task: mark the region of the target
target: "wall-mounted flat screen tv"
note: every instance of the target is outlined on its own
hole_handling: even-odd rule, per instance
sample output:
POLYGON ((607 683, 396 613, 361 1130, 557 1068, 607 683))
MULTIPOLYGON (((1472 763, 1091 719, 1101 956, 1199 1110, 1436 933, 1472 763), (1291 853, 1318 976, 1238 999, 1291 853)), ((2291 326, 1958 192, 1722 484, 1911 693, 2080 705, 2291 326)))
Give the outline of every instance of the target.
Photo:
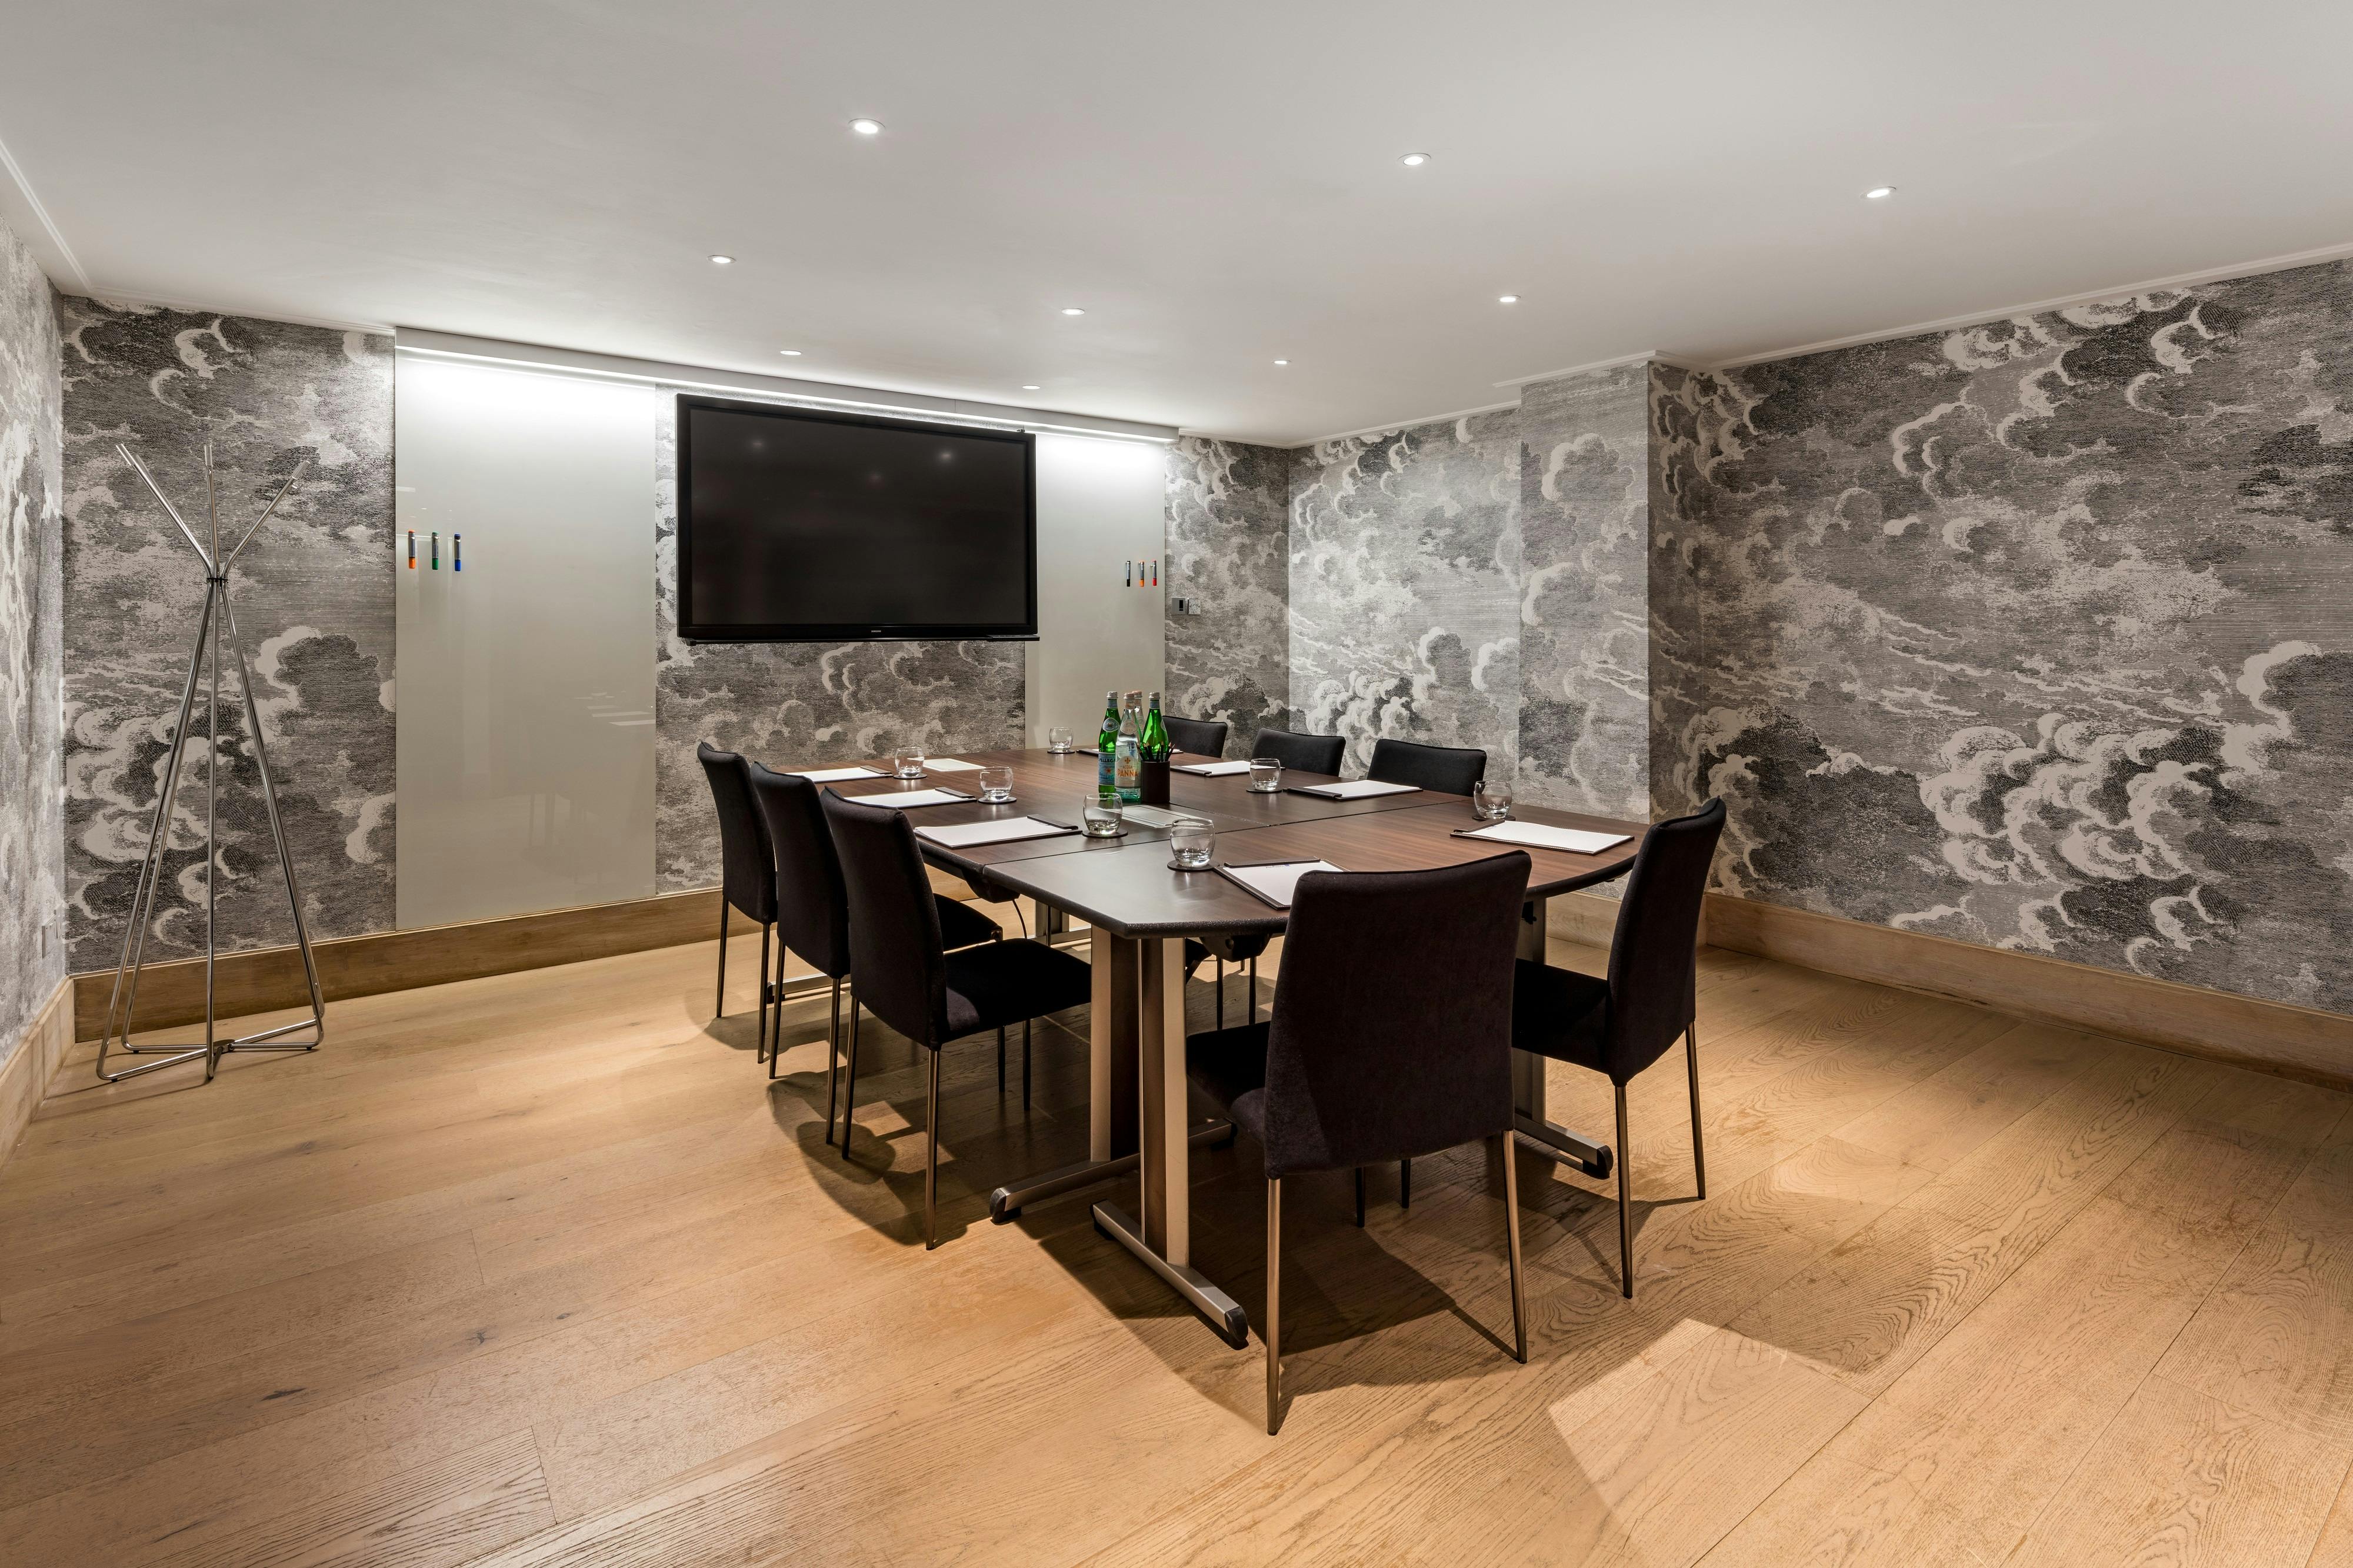
POLYGON ((678 622, 681 637, 693 642, 837 641, 944 638, 1035 639, 1037 628, 1034 438, 1029 434, 681 395, 678 400, 678 622))

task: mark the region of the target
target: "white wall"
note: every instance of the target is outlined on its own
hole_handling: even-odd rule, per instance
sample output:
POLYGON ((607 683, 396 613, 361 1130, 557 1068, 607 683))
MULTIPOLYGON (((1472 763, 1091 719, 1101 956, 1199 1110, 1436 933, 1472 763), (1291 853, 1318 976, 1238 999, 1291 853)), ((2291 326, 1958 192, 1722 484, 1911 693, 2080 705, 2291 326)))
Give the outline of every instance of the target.
POLYGON ((402 355, 396 390, 397 602, 397 923, 404 928, 649 896, 654 890, 653 392, 643 386, 402 355), (452 534, 464 533, 464 572, 451 569, 452 534), (440 532, 441 569, 428 567, 428 532, 440 532), (418 569, 406 568, 406 531, 417 536, 418 569))
POLYGON ((1123 585, 1123 563, 1161 558, 1166 549, 1166 448, 1160 444, 1041 433, 1037 438, 1039 641, 1029 650, 1026 702, 1029 744, 1043 746, 1048 727, 1065 723, 1084 741, 1097 731, 1106 689, 1160 689, 1165 679, 1164 588, 1123 585))

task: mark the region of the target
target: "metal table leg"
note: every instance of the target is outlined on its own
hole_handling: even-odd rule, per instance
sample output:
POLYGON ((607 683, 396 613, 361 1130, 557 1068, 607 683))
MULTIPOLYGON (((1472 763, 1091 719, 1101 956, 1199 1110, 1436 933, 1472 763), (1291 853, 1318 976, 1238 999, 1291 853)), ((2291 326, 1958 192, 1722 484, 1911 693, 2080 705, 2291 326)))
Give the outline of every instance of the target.
POLYGON ((1248 1343, 1248 1317, 1237 1301, 1189 1265, 1189 1135, 1185 1065, 1184 946, 1182 939, 1146 938, 1138 942, 1141 985, 1139 1065, 1142 1225, 1113 1204, 1099 1203, 1092 1208, 1095 1227, 1144 1261, 1237 1349, 1248 1343))
MULTIPOLYGON (((997 1224, 1011 1223, 1028 1206, 1139 1170, 1137 1061, 1141 1000, 1136 942, 1117 941, 1097 927, 1085 935, 1090 944, 1092 976, 1090 1039, 1090 1151, 1088 1158, 998 1187, 990 1195, 990 1215, 997 1224)), ((1189 1145, 1212 1146, 1230 1140, 1235 1133, 1231 1122, 1212 1119, 1195 1125, 1187 1132, 1189 1145)))
MULTIPOLYGON (((1512 1056, 1514 1106, 1514 1125, 1521 1145, 1561 1163, 1576 1164, 1589 1176, 1607 1179, 1615 1165, 1613 1152, 1609 1145, 1598 1143, 1551 1121, 1546 1116, 1546 1058, 1515 1050, 1512 1056)), ((1525 906, 1518 932, 1517 957, 1540 963, 1546 959, 1546 900, 1531 899, 1525 906)))

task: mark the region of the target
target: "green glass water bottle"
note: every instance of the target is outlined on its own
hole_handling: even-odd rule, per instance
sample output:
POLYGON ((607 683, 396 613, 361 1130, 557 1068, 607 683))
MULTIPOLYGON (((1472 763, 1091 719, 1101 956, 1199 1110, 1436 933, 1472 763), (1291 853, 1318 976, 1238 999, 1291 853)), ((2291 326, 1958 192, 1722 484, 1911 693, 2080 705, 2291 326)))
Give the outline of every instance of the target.
POLYGON ((1149 707, 1140 739, 1140 753, 1144 761, 1150 763, 1166 763, 1173 753, 1173 748, 1163 722, 1161 711, 1161 694, 1155 691, 1151 694, 1149 707))
POLYGON ((1118 694, 1116 689, 1107 692, 1106 706, 1098 740, 1098 798, 1110 796, 1117 793, 1115 772, 1116 753, 1120 725, 1118 694))

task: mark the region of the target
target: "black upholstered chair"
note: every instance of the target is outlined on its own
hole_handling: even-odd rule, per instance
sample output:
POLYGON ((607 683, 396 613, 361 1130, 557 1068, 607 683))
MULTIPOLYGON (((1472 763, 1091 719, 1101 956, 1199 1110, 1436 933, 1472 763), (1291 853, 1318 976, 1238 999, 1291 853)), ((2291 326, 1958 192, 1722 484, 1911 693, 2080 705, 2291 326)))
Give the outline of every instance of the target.
POLYGON ((937 900, 930 889, 912 827, 902 812, 860 805, 827 790, 821 803, 840 860, 848 900, 851 975, 856 997, 844 1090, 842 1148, 849 1152, 861 1010, 871 1012, 928 1051, 924 1237, 927 1249, 936 1245, 936 1174, 940 1051, 949 1042, 984 1031, 1021 1022, 1027 1059, 1031 1020, 1091 1000, 1091 968, 1079 959, 1030 939, 1003 941, 948 952, 944 948, 937 900))
POLYGON ((1354 1169, 1493 1138, 1502 1146, 1516 1360, 1526 1361, 1509 1052, 1514 942, 1531 861, 1519 851, 1424 871, 1314 873, 1300 879, 1291 910, 1285 956, 1269 1022, 1194 1036, 1187 1043, 1190 1078, 1262 1144, 1267 1179, 1267 1279, 1264 1320, 1269 1434, 1280 1426, 1281 1186, 1286 1175, 1354 1169), (1397 953, 1411 953, 1412 963, 1384 964, 1397 953))
POLYGON ((766 831, 752 796, 745 758, 737 753, 722 750, 706 742, 699 742, 697 754, 711 788, 720 830, 722 856, 722 903, 714 1018, 723 1016, 724 979, 730 912, 737 910, 762 925, 757 1051, 764 1060, 769 1048, 768 1011, 771 997, 769 947, 776 913, 775 868, 766 831))
POLYGON ((1382 782, 1409 784, 1427 790, 1468 796, 1485 773, 1487 754, 1482 749, 1445 747, 1394 739, 1379 739, 1374 742, 1366 777, 1382 782))
POLYGON ((1681 1035, 1686 1049, 1697 1196, 1705 1196, 1695 1036, 1695 945, 1710 865, 1725 821, 1723 803, 1713 799, 1700 812, 1652 825, 1638 851, 1620 903, 1606 980, 1525 960, 1516 962, 1512 1042, 1517 1048, 1600 1072, 1609 1078, 1615 1089, 1622 1292, 1633 1297, 1626 1084, 1665 1053, 1681 1035))
POLYGON ((1172 743, 1178 751, 1214 758, 1222 757, 1229 728, 1227 721, 1200 720, 1165 714, 1163 721, 1172 743))
MULTIPOLYGON (((833 983, 828 1073, 827 1142, 831 1142, 839 1085, 838 1059, 843 983, 850 969, 847 899, 839 862, 822 811, 819 787, 798 774, 774 772, 755 763, 746 763, 748 782, 774 854, 778 956, 775 970, 781 984, 785 952, 794 952, 833 983)), ((1001 927, 964 902, 934 894, 944 947, 952 949, 1000 940, 1001 927)), ((775 1078, 779 1050, 768 1052, 769 1077, 775 1078)), ((1004 1087, 1004 1056, 1000 1038, 998 1074, 1000 1093, 1004 1087)), ((1029 1071, 1024 1057, 1024 1101, 1028 1102, 1029 1071)))
POLYGON ((1250 748, 1252 758, 1273 758, 1288 769, 1310 773, 1336 775, 1344 759, 1345 742, 1343 737, 1312 735, 1276 730, 1260 730, 1250 748))

